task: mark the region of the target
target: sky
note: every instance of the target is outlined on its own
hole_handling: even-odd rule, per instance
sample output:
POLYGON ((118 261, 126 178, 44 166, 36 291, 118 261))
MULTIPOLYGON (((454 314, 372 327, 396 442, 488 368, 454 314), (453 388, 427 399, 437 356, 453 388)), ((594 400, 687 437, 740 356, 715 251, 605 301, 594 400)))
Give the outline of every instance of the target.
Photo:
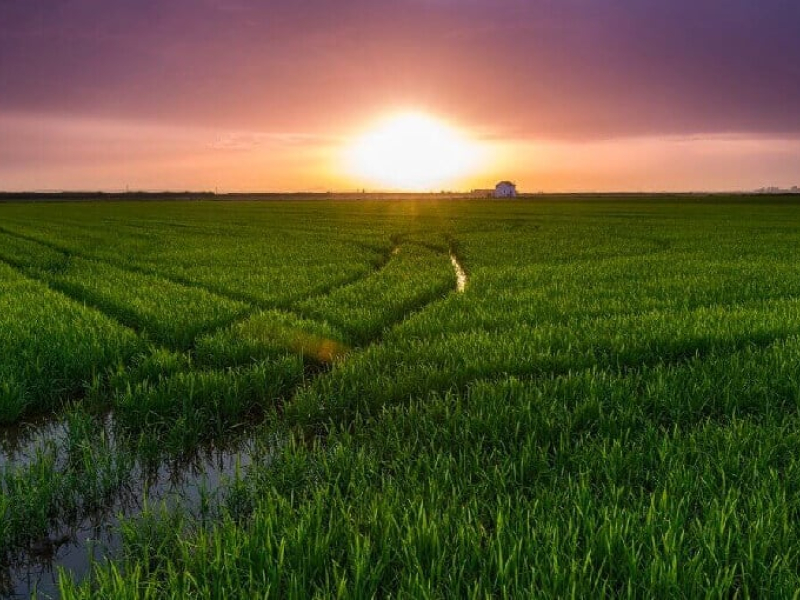
POLYGON ((497 179, 513 179, 525 191, 584 191, 735 190, 800 184, 800 4, 795 0, 163 0, 0 0, 0 190, 118 189, 253 191, 346 191, 370 185, 343 165, 346 148, 375 121, 410 110, 437 118, 483 150, 483 161, 445 185, 463 189, 492 186, 497 179))

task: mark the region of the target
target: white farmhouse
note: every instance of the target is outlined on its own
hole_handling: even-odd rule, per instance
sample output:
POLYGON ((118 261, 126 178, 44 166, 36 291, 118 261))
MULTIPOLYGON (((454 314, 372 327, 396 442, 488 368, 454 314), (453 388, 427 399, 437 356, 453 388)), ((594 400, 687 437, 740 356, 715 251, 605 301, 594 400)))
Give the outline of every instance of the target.
POLYGON ((493 194, 495 198, 512 198, 517 196, 517 191, 516 186, 513 182, 507 181, 500 181, 496 186, 493 194))

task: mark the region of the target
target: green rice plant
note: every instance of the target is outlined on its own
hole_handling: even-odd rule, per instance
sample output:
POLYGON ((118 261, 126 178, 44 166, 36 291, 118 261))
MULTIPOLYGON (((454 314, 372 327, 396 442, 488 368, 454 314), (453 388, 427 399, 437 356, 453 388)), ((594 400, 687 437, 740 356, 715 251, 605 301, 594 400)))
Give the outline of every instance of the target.
MULTIPOLYGON (((183 353, 160 347, 152 346, 130 359, 127 364, 120 365, 107 375, 108 383, 106 387, 117 391, 126 389, 130 385, 146 381, 156 381, 162 378, 190 371, 193 367, 192 357, 190 353, 183 353)), ((102 395, 106 394, 108 390, 104 388, 97 391, 102 395)))
POLYGON ((349 349, 340 341, 344 336, 331 325, 302 318, 287 312, 273 310, 260 312, 227 328, 201 337, 195 343, 194 356, 197 364, 214 367, 245 365, 258 361, 283 357, 290 353, 300 355, 305 363, 320 366, 327 365, 345 356, 349 349))
POLYGON ((70 256, 66 253, 27 239, 8 234, 0 229, 0 259, 21 269, 35 269, 49 273, 58 273, 69 266, 70 256))
POLYGON ((244 483, 252 508, 246 520, 224 519, 194 533, 168 525, 181 520, 174 515, 158 522, 129 523, 131 537, 148 542, 127 545, 122 564, 98 571, 94 587, 69 588, 67 597, 111 596, 145 588, 151 595, 178 593, 211 598, 228 590, 279 597, 404 597, 422 594, 447 597, 598 595, 625 594, 634 597, 790 593, 798 583, 798 531, 791 518, 798 505, 791 491, 800 468, 797 423, 798 382, 786 381, 800 347, 796 341, 764 350, 744 349, 733 364, 736 375, 725 390, 717 390, 716 411, 697 401, 715 390, 715 379, 731 367, 727 357, 694 360, 696 364, 652 367, 639 375, 592 370, 536 382, 510 380, 477 383, 465 394, 429 395, 410 404, 385 407, 377 419, 357 419, 350 430, 332 429, 325 445, 288 444, 275 462, 254 469, 244 483), (664 417, 667 409, 682 417, 664 417))
POLYGON ((46 533, 50 525, 58 516, 58 503, 64 496, 65 483, 56 470, 56 455, 52 447, 40 448, 24 469, 10 471, 6 469, 2 474, 0 501, 0 546, 3 560, 9 559, 8 554, 36 537, 46 533))
POLYGON ((371 340, 412 311, 422 307, 433 300, 444 296, 455 288, 455 277, 448 256, 421 246, 407 244, 397 248, 398 252, 390 259, 386 266, 372 275, 351 285, 337 289, 325 297, 313 298, 297 304, 297 308, 304 314, 323 321, 332 323, 347 333, 350 341, 356 344, 363 344, 371 340))
POLYGON ((30 408, 34 402, 30 397, 25 384, 14 380, 17 375, 13 373, 4 373, 4 378, 0 383, 0 423, 13 423, 30 408))
POLYGON ((285 399, 304 378, 303 362, 299 356, 285 356, 269 361, 262 361, 236 368, 181 372, 165 376, 155 380, 144 380, 117 393, 112 401, 118 426, 135 433, 143 432, 160 436, 166 448, 176 450, 189 450, 203 439, 219 438, 236 428, 245 426, 255 418, 280 409, 285 399))
MULTIPOLYGON (((294 416, 303 422, 319 424, 331 418, 348 420, 357 412, 370 413, 388 403, 401 401, 432 390, 461 389, 473 379, 510 375, 535 377, 595 366, 625 370, 665 362, 669 363, 718 352, 729 353, 750 345, 763 346, 777 339, 793 336, 800 331, 800 303, 796 300, 768 301, 761 306, 703 307, 693 311, 654 311, 640 314, 581 319, 568 323, 494 332, 472 331, 430 338, 403 335, 403 326, 395 330, 385 344, 369 348, 334 368, 331 373, 314 381, 312 387, 301 391, 291 409, 294 416)), ((411 329, 419 329, 419 323, 410 323, 411 329)), ((427 319, 425 313, 415 319, 427 319)))
POLYGON ((251 309, 245 304, 216 296, 203 290, 187 287, 159 278, 125 270, 102 263, 80 259, 72 259, 68 269, 48 278, 50 284, 72 296, 91 303, 123 322, 149 335, 156 341, 178 349, 188 349, 197 335, 208 330, 225 325, 247 313, 251 309))
POLYGON ((247 302, 270 306, 287 306, 292 302, 310 295, 319 294, 362 277, 383 263, 389 248, 378 243, 369 244, 345 238, 333 227, 324 227, 325 233, 309 232, 289 222, 280 228, 280 235, 263 235, 263 223, 249 221, 225 222, 213 217, 215 222, 192 225, 185 223, 186 213, 171 221, 155 220, 145 210, 136 211, 127 219, 119 213, 99 218, 48 222, 48 215, 32 224, 30 220, 7 225, 9 234, 16 236, 15 244, 44 244, 57 256, 67 255, 106 263, 145 274, 159 275, 175 283, 181 283, 247 302), (121 255, 119 247, 124 247, 129 251, 121 255))
POLYGON ((21 460, 5 464, 0 471, 0 568, 24 551, 45 553, 49 551, 48 545, 57 545, 60 541, 51 537, 52 532, 75 524, 85 517, 111 505, 120 488, 128 482, 134 466, 134 452, 118 452, 107 435, 104 426, 93 417, 79 411, 72 411, 67 414, 63 425, 64 435, 58 439, 44 440, 35 446, 31 455, 21 460))
POLYGON ((21 268, 26 273, 79 301, 89 303, 130 327, 148 334, 156 341, 180 349, 188 348, 197 334, 224 325, 248 312, 249 308, 246 304, 217 296, 204 290, 182 285, 159 277, 117 267, 110 264, 63 254, 43 244, 6 235, 2 241, 12 243, 0 250, 0 258, 8 256, 11 263, 21 268))
MULTIPOLYGON (((497 265, 470 269, 470 295, 453 298, 425 309, 425 319, 416 319, 404 327, 404 336, 435 337, 442 334, 476 330, 493 331, 536 326, 545 323, 568 323, 578 318, 612 317, 655 311, 688 311, 717 306, 748 305, 756 307, 763 301, 786 300, 800 296, 800 281, 794 275, 796 268, 793 261, 756 261, 741 259, 721 261, 715 258, 684 254, 679 257, 668 255, 646 260, 629 257, 554 265, 497 265)), ((482 255, 474 247, 466 259, 470 261, 482 255)))
MULTIPOLYGON (((546 196, 511 202, 418 200, 391 201, 181 202, 157 204, 1 205, 0 259, 80 299, 91 289, 90 274, 105 282, 86 301, 134 324, 159 343, 105 363, 89 380, 90 400, 116 409, 114 435, 142 441, 124 452, 156 458, 242 433, 267 418, 254 443, 268 448, 204 502, 202 519, 183 506, 151 507, 121 523, 125 543, 112 562, 97 564, 82 584, 63 572, 62 597, 460 597, 793 597, 799 584, 800 379, 800 278, 795 277, 800 218, 796 203, 752 198, 546 196), (449 252, 454 250, 469 272, 467 293, 457 294, 449 252), (224 301, 256 307, 254 314, 231 312, 216 320, 211 305, 224 301)), ((52 530, 65 513, 47 513, 53 488, 61 491, 73 513, 104 504, 124 473, 126 461, 87 420, 70 425, 60 458, 34 474, 13 468, 14 492, 0 493, 4 532, 52 530)), ((8 406, 31 401, 22 365, 14 363, 1 379, 8 406)))
POLYGON ((90 514, 112 505, 120 489, 129 482, 136 463, 136 450, 135 446, 113 438, 111 428, 97 419, 80 412, 73 411, 66 416, 66 429, 67 433, 62 453, 67 465, 68 483, 75 495, 76 517, 82 514, 90 514))
POLYGON ((110 367, 121 364, 143 348, 143 342, 130 330, 122 327, 102 314, 72 301, 40 284, 21 276, 6 265, 0 264, 0 424, 13 422, 26 412, 51 410, 65 399, 81 394, 95 375, 110 367))

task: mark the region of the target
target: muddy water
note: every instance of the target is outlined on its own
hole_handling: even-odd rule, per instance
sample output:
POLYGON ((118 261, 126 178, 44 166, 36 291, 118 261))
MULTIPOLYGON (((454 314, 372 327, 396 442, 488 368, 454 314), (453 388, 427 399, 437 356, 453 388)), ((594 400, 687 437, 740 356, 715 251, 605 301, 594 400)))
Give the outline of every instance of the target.
POLYGON ((467 277, 466 273, 455 254, 452 252, 450 252, 450 259, 454 269, 456 276, 456 288, 457 292, 462 293, 465 291, 467 283, 467 277))
MULTIPOLYGON (((161 463, 155 469, 136 464, 128 484, 120 491, 107 508, 85 516, 80 521, 55 528, 48 536, 20 555, 10 566, 0 567, 0 598, 29 598, 35 591, 41 599, 58 597, 58 568, 69 571, 77 582, 83 580, 90 571, 92 563, 114 558, 120 552, 122 541, 119 529, 120 519, 134 517, 141 513, 145 505, 173 507, 180 506, 191 518, 202 519, 206 509, 219 504, 225 482, 246 475, 254 461, 264 464, 270 462, 275 452, 284 442, 276 436, 266 442, 256 443, 253 438, 244 438, 225 448, 205 448, 188 459, 161 463)), ((0 473, 30 464, 43 443, 52 443, 62 448, 68 432, 68 425, 63 420, 29 425, 23 429, 0 432, 0 473)), ((113 418, 110 414, 103 423, 109 439, 113 439, 113 418)))

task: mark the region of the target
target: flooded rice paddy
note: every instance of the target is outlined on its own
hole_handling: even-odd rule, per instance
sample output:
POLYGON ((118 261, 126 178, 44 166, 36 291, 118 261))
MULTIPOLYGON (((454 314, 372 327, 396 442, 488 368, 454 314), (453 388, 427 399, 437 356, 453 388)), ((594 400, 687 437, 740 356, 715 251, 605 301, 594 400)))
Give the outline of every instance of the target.
MULTIPOLYGON (((258 449, 254 438, 239 432, 234 442, 229 440, 221 447, 211 444, 198 448, 176 460, 135 460, 128 465, 115 467, 120 471, 113 474, 121 480, 104 493, 102 505, 75 509, 73 514, 56 518, 43 535, 33 537, 25 545, 6 555, 6 564, 0 571, 0 597, 23 598, 35 593, 42 597, 57 597, 59 589, 59 573, 62 569, 76 582, 81 582, 97 564, 115 559, 122 550, 122 522, 139 516, 147 508, 179 509, 193 519, 202 521, 213 517, 209 512, 222 501, 223 490, 234 481, 246 477, 253 460, 268 468, 273 452, 282 445, 280 435, 272 435, 266 444, 263 435, 259 436, 258 449)), ((71 423, 66 419, 38 417, 0 428, 0 472, 22 472, 39 468, 40 463, 50 460, 49 467, 59 473, 68 472, 73 467, 71 423)), ((285 342, 287 350, 309 357, 313 362, 307 369, 309 374, 316 377, 331 367, 335 356, 346 355, 346 347, 340 342, 311 333, 296 330, 285 342)), ((90 434, 102 442, 98 451, 107 456, 120 458, 136 452, 132 448, 119 445, 116 439, 117 429, 113 411, 107 411, 103 416, 91 418, 95 428, 90 434)), ((452 249, 448 255, 455 279, 455 292, 464 293, 467 283, 466 272, 452 249)), ((401 244, 394 243, 389 257, 396 261, 402 256, 417 261, 424 248, 413 246, 404 254, 401 244)), ((427 260, 437 255, 431 252, 427 260)), ((78 473, 69 476, 85 476, 78 473)))
MULTIPOLYGON (((268 467, 274 453, 285 443, 278 435, 262 436, 257 441, 251 436, 239 436, 224 447, 206 446, 186 456, 171 460, 160 460, 156 463, 135 461, 125 478, 125 482, 108 497, 106 504, 59 523, 45 535, 33 540, 13 555, 9 563, 0 570, 0 598, 28 598, 35 593, 41 598, 57 597, 59 570, 66 570, 77 583, 87 577, 93 565, 116 558, 122 546, 121 520, 137 518, 146 508, 169 511, 178 508, 198 523, 213 518, 215 509, 224 499, 221 495, 227 484, 246 477, 253 461, 268 467)), ((68 451, 69 423, 63 420, 42 418, 19 426, 0 429, 0 472, 30 467, 46 448, 56 453, 55 469, 64 470, 69 460, 68 451)), ((110 454, 129 451, 114 444, 115 430, 113 414, 109 413, 98 419, 100 426, 96 433, 110 440, 106 451, 110 454)))
POLYGON ((301 199, 283 202, 227 202, 0 204, 0 596, 81 599, 129 597, 546 597, 791 597, 800 587, 800 507, 795 482, 800 481, 800 379, 799 210, 791 198, 663 197, 540 197, 507 201, 301 199))

